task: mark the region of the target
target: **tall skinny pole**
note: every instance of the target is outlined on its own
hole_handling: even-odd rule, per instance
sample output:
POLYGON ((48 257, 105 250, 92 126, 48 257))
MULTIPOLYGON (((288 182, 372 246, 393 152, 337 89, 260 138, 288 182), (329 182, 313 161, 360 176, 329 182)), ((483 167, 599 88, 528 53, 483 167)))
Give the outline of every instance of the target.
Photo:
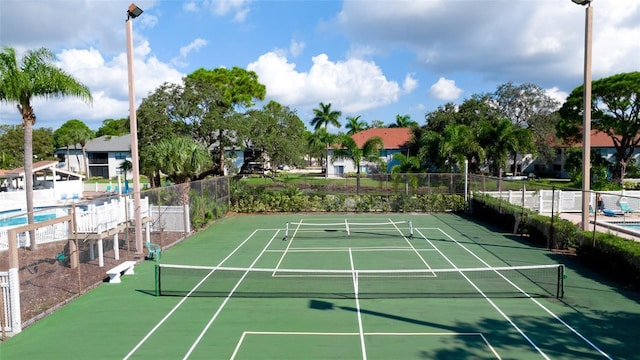
POLYGON ((135 91, 133 61, 133 51, 132 18, 128 17, 126 23, 127 53, 128 72, 129 106, 131 145, 133 184, 134 211, 135 215, 135 249, 137 254, 143 254, 142 229, 142 217, 140 203, 140 184, 139 163, 136 113, 135 102, 135 91))
POLYGON ((583 116, 583 150, 582 189, 582 230, 589 231, 589 216, 590 194, 590 154, 591 146, 590 142, 591 130, 591 97, 592 93, 591 84, 592 83, 591 76, 592 40, 592 29, 593 9, 590 2, 588 2, 585 11, 585 28, 584 73, 583 116))

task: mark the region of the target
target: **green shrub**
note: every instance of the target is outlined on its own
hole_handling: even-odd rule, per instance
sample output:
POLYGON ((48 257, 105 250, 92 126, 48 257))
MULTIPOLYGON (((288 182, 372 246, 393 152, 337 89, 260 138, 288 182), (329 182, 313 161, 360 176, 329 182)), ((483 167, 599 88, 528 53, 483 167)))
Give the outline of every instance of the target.
POLYGON ((473 216, 509 231, 513 231, 517 220, 521 219, 517 231, 528 235, 530 240, 537 245, 554 249, 574 251, 578 255, 578 259, 594 270, 635 289, 640 289, 640 242, 616 236, 610 233, 582 231, 574 224, 569 221, 536 213, 516 205, 509 204, 496 198, 479 196, 472 199, 473 216))

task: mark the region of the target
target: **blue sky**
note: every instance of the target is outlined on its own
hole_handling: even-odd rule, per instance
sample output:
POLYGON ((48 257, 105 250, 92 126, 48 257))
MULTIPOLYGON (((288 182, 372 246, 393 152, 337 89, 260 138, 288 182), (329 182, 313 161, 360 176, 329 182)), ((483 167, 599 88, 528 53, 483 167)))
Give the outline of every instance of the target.
MULTIPOLYGON (((135 2, 145 12, 133 22, 134 33, 136 96, 137 103, 164 82, 180 82, 181 78, 199 68, 238 67, 256 71, 267 88, 267 100, 275 100, 294 109, 307 125, 320 102, 331 103, 333 109, 343 111, 342 124, 347 116, 359 116, 365 121, 381 120, 388 124, 394 122, 397 114, 406 115, 423 125, 425 114, 448 102, 459 103, 474 94, 492 92, 503 83, 535 83, 561 102, 571 90, 582 83, 585 9, 567 0, 357 0, 349 1, 313 0, 281 1, 265 0, 185 1, 144 1, 135 2)), ((57 64, 89 87, 95 97, 92 107, 72 98, 57 100, 35 99, 36 127, 56 128, 69 119, 80 119, 96 131, 104 119, 128 117, 125 23, 129 1, 106 0, 1 0, 0 5, 0 45, 14 47, 20 54, 29 49, 46 46, 58 56, 57 64)), ((593 79, 640 69, 640 0, 594 0, 593 79)), ((19 124, 21 120, 14 104, 1 103, 0 124, 19 124)))

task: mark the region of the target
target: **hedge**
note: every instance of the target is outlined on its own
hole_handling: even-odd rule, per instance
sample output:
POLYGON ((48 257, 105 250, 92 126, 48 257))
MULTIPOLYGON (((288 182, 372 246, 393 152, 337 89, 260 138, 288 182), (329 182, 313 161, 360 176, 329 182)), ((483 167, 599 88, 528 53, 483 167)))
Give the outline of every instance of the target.
POLYGON ((552 218, 490 196, 475 196, 471 202, 472 216, 483 221, 490 223, 508 231, 513 231, 528 236, 531 242, 539 246, 557 250, 561 250, 576 254, 579 261, 587 265, 593 270, 607 277, 633 289, 640 290, 640 242, 620 237, 610 233, 583 231, 570 221, 562 219, 556 216, 552 218))

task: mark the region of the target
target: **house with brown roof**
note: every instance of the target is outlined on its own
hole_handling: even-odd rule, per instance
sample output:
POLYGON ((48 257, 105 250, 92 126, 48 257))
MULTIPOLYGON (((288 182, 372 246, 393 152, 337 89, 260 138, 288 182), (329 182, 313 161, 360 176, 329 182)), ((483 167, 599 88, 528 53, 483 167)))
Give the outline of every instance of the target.
MULTIPOLYGON (((387 169, 382 170, 387 171, 396 164, 392 158, 394 154, 399 152, 406 153, 409 143, 412 139, 413 133, 410 128, 371 128, 352 135, 358 147, 362 147, 365 142, 369 139, 376 136, 382 139, 384 146, 380 155, 382 160, 386 161, 387 169)), ((331 147, 328 152, 328 176, 337 176, 341 177, 347 174, 356 172, 355 165, 352 160, 346 159, 339 159, 333 160, 331 147)), ((362 161, 360 165, 362 174, 366 174, 372 172, 378 165, 362 161)))
MULTIPOLYGON (((565 167, 565 163, 569 148, 582 148, 582 142, 578 142, 571 144, 560 143, 555 145, 556 153, 556 157, 551 161, 547 163, 543 162, 538 159, 534 160, 524 169, 523 173, 534 173, 539 176, 552 174, 556 177, 561 178, 569 178, 569 174, 565 167)), ((591 130, 590 144, 592 149, 594 149, 605 159, 610 162, 615 162, 615 147, 612 138, 603 132, 596 130, 591 130)), ((636 149, 633 156, 638 164, 640 160, 640 149, 636 149)))

